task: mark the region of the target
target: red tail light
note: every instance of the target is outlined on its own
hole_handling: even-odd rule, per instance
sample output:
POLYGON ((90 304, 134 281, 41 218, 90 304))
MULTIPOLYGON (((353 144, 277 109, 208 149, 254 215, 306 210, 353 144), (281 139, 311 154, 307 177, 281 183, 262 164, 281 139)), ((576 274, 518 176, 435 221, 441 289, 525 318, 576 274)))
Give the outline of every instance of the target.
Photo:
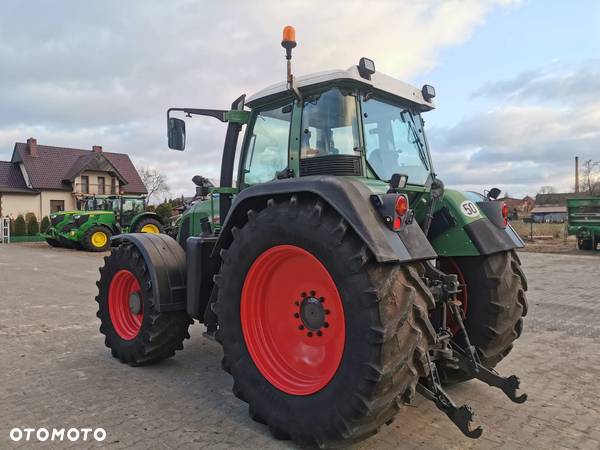
POLYGON ((395 209, 396 213, 400 216, 404 216, 408 210, 409 208, 408 201, 407 197, 403 195, 399 195, 396 200, 395 209))
POLYGON ((505 203, 503 203, 502 208, 502 215, 504 219, 504 225, 507 225, 508 221, 508 217, 509 211, 508 205, 505 203))

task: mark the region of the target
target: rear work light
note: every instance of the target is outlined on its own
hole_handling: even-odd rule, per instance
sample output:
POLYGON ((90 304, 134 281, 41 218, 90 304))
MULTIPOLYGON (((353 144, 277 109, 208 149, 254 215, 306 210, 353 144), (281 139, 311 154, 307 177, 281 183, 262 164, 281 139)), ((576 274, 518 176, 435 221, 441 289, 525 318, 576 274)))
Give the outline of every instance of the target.
POLYGON ((504 222, 505 227, 508 223, 508 219, 509 209, 507 204, 505 203, 503 203, 502 208, 502 214, 504 221, 504 222))
POLYGON ((395 209, 396 213, 400 216, 404 216, 408 210, 408 201, 407 197, 403 195, 399 195, 396 200, 395 207, 395 209))
POLYGON ((404 224, 409 224, 413 221, 413 216, 412 212, 409 208, 409 203, 408 198, 405 194, 387 193, 388 194, 371 195, 371 202, 379 212, 385 224, 394 231, 400 231, 404 224))
POLYGON ((395 207, 395 211, 396 215, 393 222, 393 231, 398 231, 402 228, 403 221, 409 209, 408 199, 405 195, 401 194, 396 198, 395 207))

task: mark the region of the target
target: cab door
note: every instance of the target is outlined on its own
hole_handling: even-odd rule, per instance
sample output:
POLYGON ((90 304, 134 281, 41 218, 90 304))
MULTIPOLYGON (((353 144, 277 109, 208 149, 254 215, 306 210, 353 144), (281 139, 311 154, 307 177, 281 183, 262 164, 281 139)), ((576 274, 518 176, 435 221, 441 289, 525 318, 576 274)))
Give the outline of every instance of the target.
POLYGON ((244 142, 244 149, 240 163, 240 180, 239 185, 241 189, 246 187, 287 177, 286 169, 290 170, 290 156, 289 152, 290 142, 290 132, 293 107, 291 103, 270 107, 254 112, 244 142))

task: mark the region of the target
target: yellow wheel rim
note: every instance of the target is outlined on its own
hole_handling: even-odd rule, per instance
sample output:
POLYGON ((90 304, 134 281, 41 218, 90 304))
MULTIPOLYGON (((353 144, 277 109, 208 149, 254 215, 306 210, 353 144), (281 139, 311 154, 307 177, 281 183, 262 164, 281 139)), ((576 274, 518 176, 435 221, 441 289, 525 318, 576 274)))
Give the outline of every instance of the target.
POLYGON ((160 233, 160 229, 154 224, 147 224, 143 226, 140 231, 143 233, 160 233))
POLYGON ((108 237, 106 233, 101 231, 97 231, 92 234, 91 241, 93 246, 97 248, 101 248, 105 246, 108 240, 108 237))

